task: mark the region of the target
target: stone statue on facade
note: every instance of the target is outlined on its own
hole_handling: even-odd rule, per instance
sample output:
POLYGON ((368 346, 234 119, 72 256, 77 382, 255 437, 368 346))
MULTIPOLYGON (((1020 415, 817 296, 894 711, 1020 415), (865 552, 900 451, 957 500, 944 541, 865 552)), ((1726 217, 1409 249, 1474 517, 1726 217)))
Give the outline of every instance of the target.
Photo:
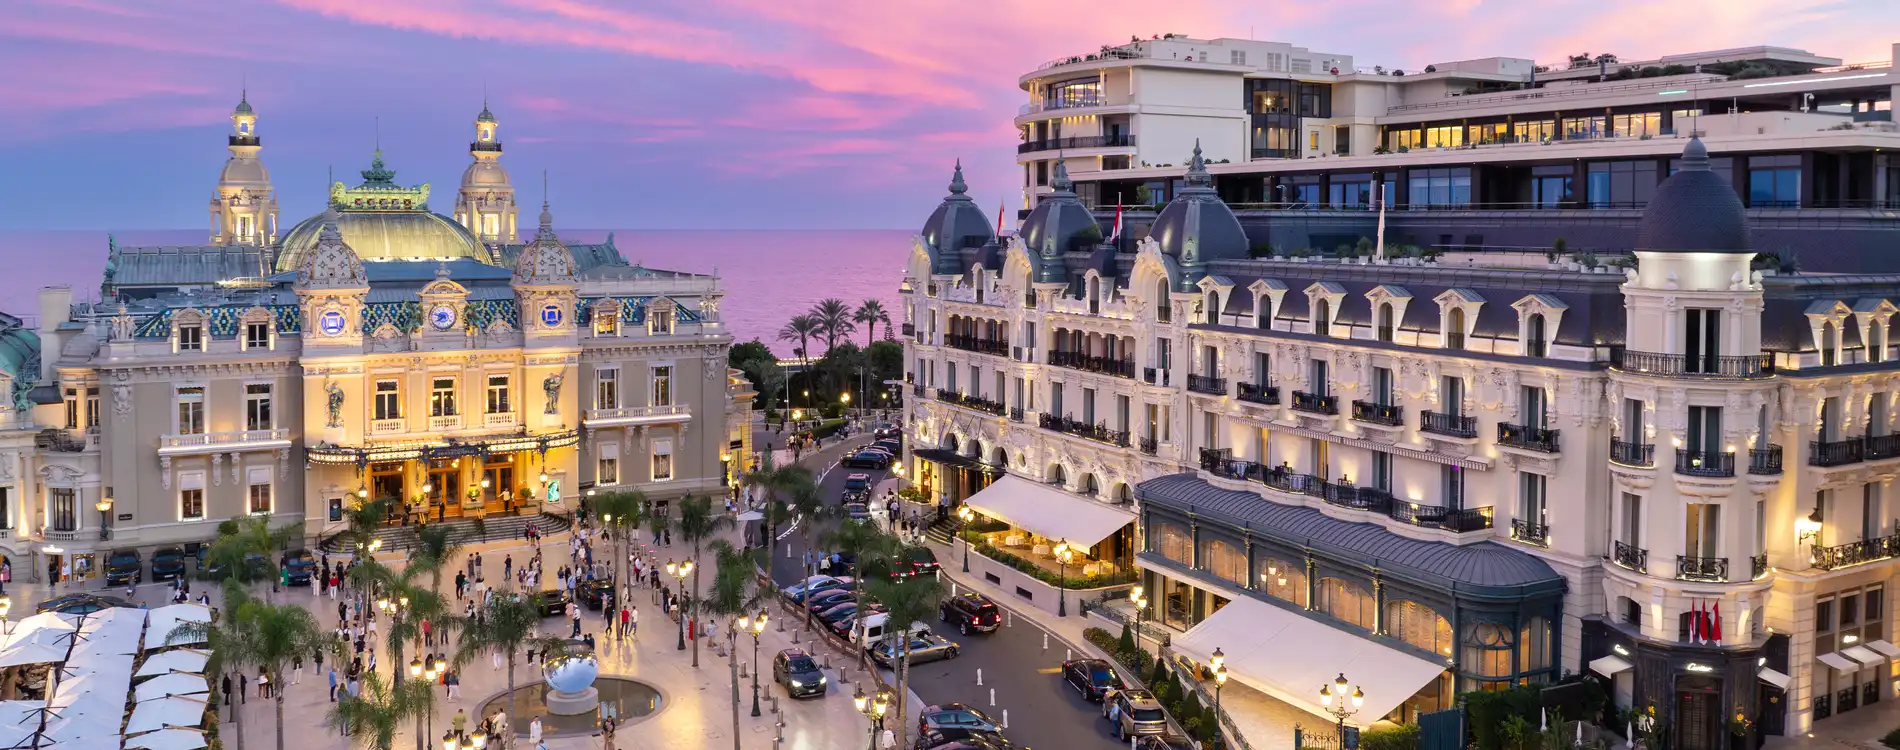
POLYGON ((325 388, 327 403, 328 427, 335 428, 342 427, 342 410, 345 399, 345 395, 341 387, 333 382, 328 382, 325 388))
POLYGON ((546 399, 544 414, 552 415, 559 413, 559 396, 563 381, 563 376, 559 371, 549 375, 542 383, 546 399))

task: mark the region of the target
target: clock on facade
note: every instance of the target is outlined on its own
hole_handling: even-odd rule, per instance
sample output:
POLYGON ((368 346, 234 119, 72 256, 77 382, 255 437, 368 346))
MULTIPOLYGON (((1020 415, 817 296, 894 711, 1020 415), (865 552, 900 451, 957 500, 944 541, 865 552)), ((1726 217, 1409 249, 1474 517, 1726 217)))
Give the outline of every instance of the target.
POLYGON ((562 309, 558 304, 552 303, 547 303, 541 310, 541 320, 544 326, 549 327, 557 327, 561 324, 563 317, 562 309))
POLYGON ((451 328, 455 325, 457 317, 456 312, 452 306, 447 304, 439 304, 431 309, 429 315, 429 321, 437 330, 446 330, 451 328))
POLYGON ((342 312, 333 310, 322 313, 319 317, 319 328, 325 334, 331 336, 341 335, 344 331, 346 326, 346 318, 342 312))

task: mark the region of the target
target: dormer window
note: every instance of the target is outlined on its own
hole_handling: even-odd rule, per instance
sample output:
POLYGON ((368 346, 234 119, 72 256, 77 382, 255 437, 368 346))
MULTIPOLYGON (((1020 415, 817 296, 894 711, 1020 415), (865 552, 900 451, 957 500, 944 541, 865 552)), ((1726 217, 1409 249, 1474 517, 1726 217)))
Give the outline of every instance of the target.
POLYGON ((648 335, 671 335, 674 330, 674 309, 671 303, 664 300, 654 305, 648 317, 648 335))
POLYGON ((245 325, 245 350, 270 349, 270 327, 268 323, 262 322, 252 322, 245 325))
POLYGON ((598 337, 615 337, 619 335, 620 329, 620 315, 621 309, 618 302, 608 298, 593 306, 593 332, 598 337))
POLYGON ((1312 318, 1313 334, 1321 336, 1331 336, 1330 326, 1332 317, 1330 300, 1324 299, 1318 299, 1315 304, 1312 318))
POLYGON ((182 352, 203 351, 203 326, 198 324, 188 324, 178 326, 177 337, 177 351, 182 352))
POLYGON ((1541 358, 1548 356, 1548 343, 1545 317, 1541 314, 1532 314, 1527 318, 1524 345, 1525 356, 1541 358))
POLYGON ((1434 299, 1440 305, 1442 346, 1447 349, 1461 350, 1466 348, 1466 341, 1472 331, 1477 314, 1486 301, 1472 289, 1452 288, 1434 299))
POLYGON ((1346 291, 1343 286, 1335 282, 1316 282, 1305 289, 1309 302, 1311 332, 1318 336, 1333 336, 1332 325, 1336 322, 1346 291))
POLYGON ((1447 312, 1445 336, 1445 348, 1461 350, 1465 348, 1466 317, 1463 308, 1454 308, 1447 312))
POLYGON ((1366 293, 1366 297, 1372 304, 1374 312, 1374 339, 1385 342, 1395 342, 1397 320, 1402 319, 1405 309, 1412 297, 1411 293, 1401 286, 1387 284, 1381 285, 1366 293))

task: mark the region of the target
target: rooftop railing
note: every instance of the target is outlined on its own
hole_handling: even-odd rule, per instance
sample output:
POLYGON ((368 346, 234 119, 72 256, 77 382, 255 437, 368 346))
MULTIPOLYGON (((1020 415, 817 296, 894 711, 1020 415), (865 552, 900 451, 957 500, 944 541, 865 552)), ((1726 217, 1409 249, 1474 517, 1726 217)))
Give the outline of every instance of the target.
POLYGON ((1407 524, 1462 533, 1492 528, 1493 508, 1451 508, 1403 501, 1380 489, 1327 481, 1321 477, 1292 472, 1283 467, 1270 467, 1251 461, 1233 459, 1228 449, 1202 449, 1200 453, 1201 469, 1221 478, 1255 482, 1284 493, 1314 497, 1336 507, 1378 513, 1407 524))

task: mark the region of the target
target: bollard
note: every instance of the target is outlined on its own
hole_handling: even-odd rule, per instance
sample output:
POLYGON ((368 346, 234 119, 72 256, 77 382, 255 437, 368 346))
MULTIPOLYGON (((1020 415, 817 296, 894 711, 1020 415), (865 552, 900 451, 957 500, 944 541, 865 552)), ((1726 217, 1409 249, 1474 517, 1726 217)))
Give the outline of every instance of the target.
POLYGON ((1009 728, 1008 709, 1003 710, 1002 724, 1002 728, 1006 730, 1009 728))
POLYGON ((1013 627, 1013 611, 1006 610, 1006 627, 1013 627))
POLYGON ((1073 656, 1072 649, 1065 649, 1065 661, 1073 660, 1073 656))
POLYGON ((992 687, 989 691, 989 704, 992 708, 996 705, 995 698, 995 692, 992 687))
POLYGON ((976 671, 976 683, 979 687, 983 685, 982 674, 982 669, 978 668, 976 671))
POLYGON ((1049 647, 1048 642, 1048 633, 1044 632, 1042 636, 1042 649, 1046 651, 1049 647))
POLYGON ((796 629, 792 631, 792 643, 797 644, 800 642, 800 630, 796 629))
POLYGON ((955 598, 958 594, 958 584, 953 581, 952 588, 952 598, 955 598))

